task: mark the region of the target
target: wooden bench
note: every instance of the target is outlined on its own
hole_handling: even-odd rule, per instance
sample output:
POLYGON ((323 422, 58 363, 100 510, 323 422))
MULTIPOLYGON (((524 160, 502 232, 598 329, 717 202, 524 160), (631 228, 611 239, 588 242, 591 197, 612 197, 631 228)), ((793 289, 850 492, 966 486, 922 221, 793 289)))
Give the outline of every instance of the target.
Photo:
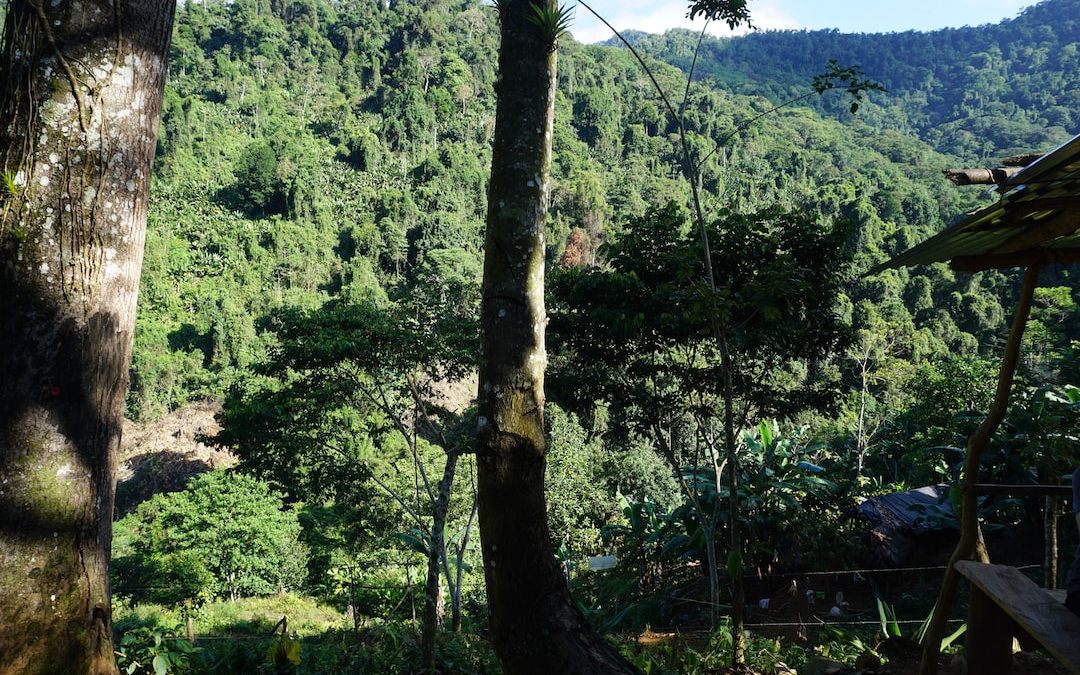
POLYGON ((1071 673, 1080 675, 1080 618, 1065 607, 1058 594, 1042 589, 1016 569, 1008 566, 962 561, 956 564, 956 570, 972 584, 965 654, 968 673, 972 675, 1009 675, 1011 671, 1013 637, 1026 633, 1041 645, 1071 673))

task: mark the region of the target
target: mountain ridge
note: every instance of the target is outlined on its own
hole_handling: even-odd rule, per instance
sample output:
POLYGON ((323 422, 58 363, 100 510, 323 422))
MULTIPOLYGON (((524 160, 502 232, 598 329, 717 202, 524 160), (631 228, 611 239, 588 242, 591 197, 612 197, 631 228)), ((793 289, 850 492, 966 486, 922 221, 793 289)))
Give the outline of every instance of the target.
MULTIPOLYGON (((995 23, 923 32, 845 33, 834 29, 765 31, 731 38, 706 37, 695 75, 735 93, 764 96, 777 103, 800 94, 831 57, 845 65, 856 65, 889 90, 884 94, 871 94, 867 117, 875 125, 912 132, 938 149, 974 161, 984 161, 994 154, 1012 154, 1053 148, 1080 130, 1080 0, 1046 0, 1023 10, 1018 16, 995 23)), ((688 70, 698 34, 682 29, 674 29, 663 34, 632 33, 632 43, 648 55, 688 70)), ((835 108, 818 102, 813 106, 821 112, 835 112, 835 108)))

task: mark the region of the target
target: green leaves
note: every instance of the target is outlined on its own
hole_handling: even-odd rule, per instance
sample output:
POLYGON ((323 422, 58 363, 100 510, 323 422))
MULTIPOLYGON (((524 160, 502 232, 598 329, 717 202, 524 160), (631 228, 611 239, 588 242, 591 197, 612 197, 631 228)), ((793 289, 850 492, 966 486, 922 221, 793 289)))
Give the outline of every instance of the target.
POLYGON ((164 654, 159 654, 153 657, 152 665, 155 675, 165 675, 168 673, 171 662, 169 658, 164 654))
POLYGON ((690 4, 687 16, 692 20, 700 16, 710 21, 723 21, 732 29, 744 24, 749 28, 753 28, 750 19, 750 14, 747 0, 694 0, 690 4))
POLYGON ((124 675, 177 675, 190 672, 190 657, 201 650, 186 639, 178 637, 179 629, 167 630, 150 626, 144 626, 126 631, 121 638, 116 652, 117 664, 124 675))
POLYGON ((841 251, 846 230, 841 226, 821 225, 808 216, 773 209, 746 216, 725 212, 710 226, 717 291, 715 298, 704 278, 699 236, 688 231, 685 211, 670 203, 628 223, 622 235, 601 249, 607 267, 553 272, 550 284, 549 341, 553 367, 549 379, 552 398, 573 405, 603 399, 638 433, 650 434, 655 422, 691 412, 691 401, 708 416, 715 414, 721 379, 711 331, 712 311, 719 311, 726 328, 734 362, 736 395, 754 417, 785 415, 800 406, 827 407, 836 383, 792 374, 801 365, 839 351, 850 339, 850 330, 834 308, 845 275, 846 255, 841 251))
POLYGON ((9 171, 0 172, 0 185, 8 197, 15 197, 19 195, 21 191, 20 187, 16 178, 16 173, 9 171))
MULTIPOLYGON (((432 388, 436 382, 453 382, 462 379, 475 362, 478 336, 475 317, 456 313, 453 303, 436 305, 445 296, 435 293, 427 297, 417 294, 410 305, 333 302, 315 310, 284 309, 272 317, 270 328, 276 343, 267 360, 256 368, 259 375, 234 387, 224 405, 223 428, 218 440, 234 449, 247 469, 282 486, 296 499, 342 499, 350 503, 362 498, 362 484, 371 474, 377 449, 384 458, 399 444, 395 422, 414 406, 412 386, 422 399, 430 401, 432 420, 449 428, 457 428, 454 415, 441 408, 432 388)), ((422 424, 422 432, 432 431, 422 424)))
POLYGON ((191 482, 184 491, 154 497, 116 524, 118 539, 126 545, 117 551, 118 593, 132 597, 193 606, 215 597, 268 595, 283 589, 296 589, 305 581, 307 551, 300 541, 300 526, 295 512, 284 508, 280 498, 263 482, 237 473, 218 471, 204 474, 191 482))
POLYGON ((413 528, 406 532, 396 533, 395 538, 406 545, 409 550, 427 556, 430 550, 430 532, 417 528, 413 528))
POLYGON ((533 2, 529 4, 529 9, 526 17, 528 21, 539 28, 542 32, 549 45, 549 51, 556 49, 558 39, 569 30, 573 14, 569 6, 565 4, 560 5, 550 4, 546 2, 533 2))
POLYGON ((832 89, 843 88, 853 99, 849 109, 852 114, 856 113, 867 92, 873 91, 884 92, 885 88, 879 83, 864 77, 863 71, 857 66, 841 67, 836 59, 830 59, 825 72, 817 75, 813 79, 811 87, 819 95, 832 89))
POLYGON ((873 587, 876 605, 882 630, 882 634, 897 637, 901 636, 901 632, 894 608, 885 601, 879 594, 876 586, 873 587))
POLYGON ((726 560, 726 569, 730 577, 734 578, 742 572, 742 552, 739 550, 730 550, 726 560))

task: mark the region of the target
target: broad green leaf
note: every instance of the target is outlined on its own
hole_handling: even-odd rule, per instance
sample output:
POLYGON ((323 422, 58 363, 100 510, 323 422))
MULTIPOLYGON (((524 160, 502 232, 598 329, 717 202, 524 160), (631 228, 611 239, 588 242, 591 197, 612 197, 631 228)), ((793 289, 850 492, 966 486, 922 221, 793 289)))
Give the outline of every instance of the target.
POLYGON ((729 552, 727 559, 727 569, 729 576, 734 577, 738 576, 740 574, 742 565, 741 562, 741 552, 736 550, 729 552))

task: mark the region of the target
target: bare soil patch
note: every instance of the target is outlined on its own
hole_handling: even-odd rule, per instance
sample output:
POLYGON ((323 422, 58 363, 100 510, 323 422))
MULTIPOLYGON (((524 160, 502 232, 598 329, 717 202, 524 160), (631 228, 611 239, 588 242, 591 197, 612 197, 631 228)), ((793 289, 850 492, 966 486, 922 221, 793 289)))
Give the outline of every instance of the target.
POLYGON ((231 453, 204 443, 202 439, 215 435, 221 429, 214 416, 222 409, 218 402, 197 402, 178 409, 158 420, 147 422, 136 422, 125 420, 119 461, 116 506, 117 518, 125 515, 156 493, 181 491, 192 478, 216 468, 230 467, 238 461, 231 453))

